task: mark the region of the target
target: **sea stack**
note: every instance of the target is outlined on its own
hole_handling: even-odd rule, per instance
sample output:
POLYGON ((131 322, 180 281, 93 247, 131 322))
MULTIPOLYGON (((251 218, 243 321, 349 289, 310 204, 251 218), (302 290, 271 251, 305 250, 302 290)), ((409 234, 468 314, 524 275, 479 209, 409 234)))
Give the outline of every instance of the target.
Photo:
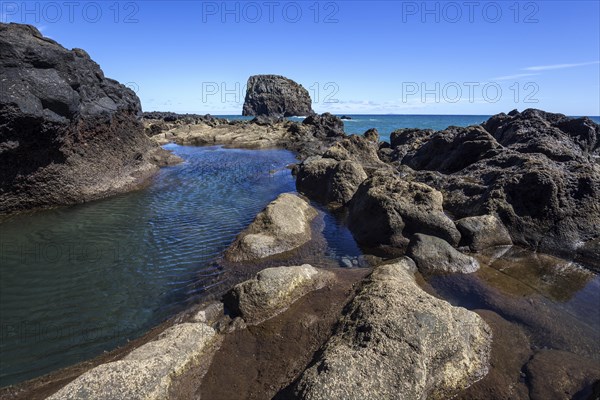
POLYGON ((285 77, 277 75, 256 75, 250 77, 247 84, 247 90, 243 110, 243 116, 261 116, 278 117, 305 116, 315 114, 311 106, 312 102, 308 91, 301 85, 285 77))
POLYGON ((67 50, 55 41, 45 37, 33 26, 0 22, 0 213, 36 208, 79 203, 126 191, 136 187, 158 169, 157 165, 166 161, 170 154, 160 148, 145 135, 140 119, 141 109, 140 100, 132 90, 114 80, 106 78, 100 68, 83 49, 67 50))

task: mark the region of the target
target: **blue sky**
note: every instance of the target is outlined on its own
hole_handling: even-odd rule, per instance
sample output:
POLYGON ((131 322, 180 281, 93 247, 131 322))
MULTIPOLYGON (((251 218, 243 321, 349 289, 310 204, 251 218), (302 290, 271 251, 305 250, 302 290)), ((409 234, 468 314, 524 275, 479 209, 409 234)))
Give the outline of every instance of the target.
POLYGON ((428 1, 267 1, 245 2, 179 1, 82 1, 60 2, 0 1, 0 19, 4 22, 31 23, 67 48, 82 47, 100 64, 106 75, 127 84, 137 92, 146 111, 156 110, 221 114, 241 114, 245 83, 250 75, 265 73, 285 75, 309 88, 316 111, 342 113, 449 114, 488 114, 532 107, 573 115, 600 115, 600 1, 428 1))

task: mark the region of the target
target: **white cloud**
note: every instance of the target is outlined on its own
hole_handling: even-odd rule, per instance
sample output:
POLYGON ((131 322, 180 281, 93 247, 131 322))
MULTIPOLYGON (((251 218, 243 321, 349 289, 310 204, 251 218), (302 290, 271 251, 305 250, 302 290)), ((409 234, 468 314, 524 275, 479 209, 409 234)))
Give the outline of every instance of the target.
POLYGON ((517 74, 504 76, 496 77, 491 79, 492 81, 496 81, 513 80, 526 77, 540 75, 536 73, 523 73, 521 74, 517 74))
POLYGON ((542 71, 549 70, 564 69, 584 66, 600 64, 600 61, 592 61, 594 62, 577 63, 563 64, 559 64, 540 66, 534 66, 525 68, 522 70, 531 71, 542 71))

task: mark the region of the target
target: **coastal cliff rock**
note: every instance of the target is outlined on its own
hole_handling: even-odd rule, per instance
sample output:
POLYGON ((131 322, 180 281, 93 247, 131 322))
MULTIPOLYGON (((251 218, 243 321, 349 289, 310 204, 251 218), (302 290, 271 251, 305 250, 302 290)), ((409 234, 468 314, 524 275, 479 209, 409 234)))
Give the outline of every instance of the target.
POLYGON ((294 194, 284 193, 266 207, 255 219, 249 227, 244 230, 226 252, 225 257, 228 261, 237 262, 258 260, 293 250, 310 241, 312 236, 311 227, 311 221, 318 215, 317 211, 304 200, 294 194))
POLYGON ((303 87, 290 79, 277 75, 256 75, 249 78, 247 84, 247 90, 242 115, 247 116, 257 116, 261 115, 279 117, 302 116, 314 114, 311 106, 312 102, 308 91, 303 87))
POLYGON ((451 305, 424 292, 416 283, 413 276, 414 264, 410 259, 404 258, 394 263, 377 267, 366 280, 356 296, 346 308, 333 335, 325 345, 313 365, 303 373, 293 389, 297 398, 310 400, 325 399, 358 399, 362 400, 399 398, 406 399, 447 399, 487 374, 491 345, 491 329, 477 314, 451 305))
POLYGON ((308 292, 322 288, 333 276, 332 272, 316 269, 309 264, 298 266, 268 268, 259 272, 256 277, 237 285, 224 296, 224 302, 229 311, 235 315, 243 318, 247 324, 257 324, 278 314, 283 311, 308 292))
POLYGON ((461 236, 452 220, 444 214, 442 193, 422 183, 405 181, 388 170, 381 170, 376 172, 374 176, 362 183, 349 204, 348 224, 356 240, 363 245, 370 246, 390 245, 405 250, 412 235, 421 233, 442 238, 454 246, 458 245, 461 236))
POLYGON ((42 207, 79 203, 133 189, 157 171, 157 165, 175 162, 174 158, 147 138, 139 119, 141 112, 140 101, 134 92, 116 81, 106 78, 98 65, 81 49, 67 50, 54 41, 44 37, 36 28, 26 25, 0 23, 0 213, 42 207))
MULTIPOLYGON (((587 254, 594 253, 600 229, 600 181, 599 142, 600 126, 587 118, 572 119, 562 115, 530 109, 520 113, 516 111, 492 117, 480 127, 457 128, 453 127, 436 133, 414 130, 400 132, 392 137, 397 162, 408 166, 417 171, 411 173, 413 178, 444 192, 444 208, 458 218, 489 214, 496 214, 508 230, 513 241, 531 248, 567 257, 579 256, 588 260, 587 254)), ((600 260, 590 260, 591 265, 600 268, 600 260)))

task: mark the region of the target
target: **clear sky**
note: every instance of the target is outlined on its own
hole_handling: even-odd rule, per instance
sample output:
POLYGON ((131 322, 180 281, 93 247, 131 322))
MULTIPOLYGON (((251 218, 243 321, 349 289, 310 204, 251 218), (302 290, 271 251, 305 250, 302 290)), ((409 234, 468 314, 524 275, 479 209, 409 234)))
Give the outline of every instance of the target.
POLYGON ((245 83, 250 75, 268 73, 284 75, 300 83, 310 91, 315 111, 343 113, 446 114, 491 114, 532 107, 573 115, 600 115, 600 1, 379 1, 245 1, 241 2, 185 1, 72 1, 26 2, 1 0, 0 19, 4 22, 31 23, 67 48, 83 48, 100 64, 106 75, 127 84, 137 92, 146 111, 154 110, 222 114, 241 114, 245 83))

